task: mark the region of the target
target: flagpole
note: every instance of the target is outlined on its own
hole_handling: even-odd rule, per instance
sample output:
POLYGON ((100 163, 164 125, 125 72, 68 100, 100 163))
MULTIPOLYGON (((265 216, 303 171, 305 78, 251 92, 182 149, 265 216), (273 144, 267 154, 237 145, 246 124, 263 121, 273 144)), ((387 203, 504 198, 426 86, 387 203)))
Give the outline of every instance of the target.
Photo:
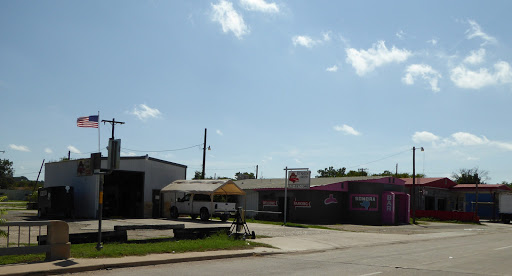
POLYGON ((100 123, 99 125, 100 119, 100 113, 98 110, 98 152, 102 153, 101 152, 100 145, 100 123))

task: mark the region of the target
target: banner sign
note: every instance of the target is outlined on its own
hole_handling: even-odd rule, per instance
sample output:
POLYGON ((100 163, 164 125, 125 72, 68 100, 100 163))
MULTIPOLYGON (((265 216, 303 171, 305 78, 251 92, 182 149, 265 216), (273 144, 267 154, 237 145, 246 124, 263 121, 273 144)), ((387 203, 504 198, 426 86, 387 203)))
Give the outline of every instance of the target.
POLYGON ((289 171, 288 174, 288 187, 292 189, 309 189, 310 187, 310 179, 311 171, 289 171))
POLYGON ((300 207, 307 208, 311 208, 311 201, 300 201, 294 200, 293 205, 294 203, 294 207, 300 207))
POLYGON ((278 205, 278 201, 276 200, 263 200, 262 202, 262 206, 265 207, 277 207, 278 205))
POLYGON ((376 194, 353 194, 351 195, 350 196, 350 210, 376 211, 378 211, 378 195, 376 194))

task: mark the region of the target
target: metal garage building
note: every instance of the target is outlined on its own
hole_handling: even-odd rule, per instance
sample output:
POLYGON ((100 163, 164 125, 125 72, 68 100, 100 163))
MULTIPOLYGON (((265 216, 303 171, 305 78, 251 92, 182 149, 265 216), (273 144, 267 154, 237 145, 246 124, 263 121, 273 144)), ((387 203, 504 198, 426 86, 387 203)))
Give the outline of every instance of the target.
MULTIPOLYGON (((103 215, 107 217, 144 218, 160 216, 161 205, 160 196, 160 190, 173 181, 180 179, 186 179, 186 172, 187 166, 146 156, 136 157, 121 157, 119 169, 115 170, 110 174, 104 176, 103 215)), ((74 203, 75 217, 86 218, 97 218, 99 191, 99 175, 88 175, 83 173, 84 164, 88 163, 90 159, 80 159, 45 163, 45 187, 62 186, 74 186, 74 203)), ((103 157, 101 161, 103 168, 107 167, 107 158, 103 157)))

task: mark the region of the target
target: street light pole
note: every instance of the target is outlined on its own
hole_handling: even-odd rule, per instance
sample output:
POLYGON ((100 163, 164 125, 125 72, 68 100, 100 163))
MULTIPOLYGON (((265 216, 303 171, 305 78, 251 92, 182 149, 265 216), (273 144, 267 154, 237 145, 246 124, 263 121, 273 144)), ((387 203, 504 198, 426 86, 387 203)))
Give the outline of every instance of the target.
POLYGON ((205 179, 205 161, 206 147, 207 131, 206 127, 205 130, 204 138, 203 151, 203 157, 202 170, 201 179, 205 179))
MULTIPOLYGON (((413 224, 416 224, 416 213, 415 215, 416 207, 416 195, 415 180, 416 176, 415 171, 415 153, 416 147, 413 147, 413 178, 412 193, 411 191, 412 197, 412 210, 413 220, 413 224)), ((424 151, 424 149, 425 148, 421 147, 421 151, 424 151)))

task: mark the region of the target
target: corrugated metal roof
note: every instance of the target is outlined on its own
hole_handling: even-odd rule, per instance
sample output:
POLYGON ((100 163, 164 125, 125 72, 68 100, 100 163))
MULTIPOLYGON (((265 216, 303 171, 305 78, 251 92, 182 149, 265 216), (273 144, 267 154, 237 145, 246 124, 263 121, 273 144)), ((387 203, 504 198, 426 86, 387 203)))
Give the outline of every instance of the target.
MULTIPOLYGON (((238 186, 244 190, 259 189, 277 189, 285 187, 285 178, 275 178, 273 179, 250 179, 240 180, 234 181, 238 186)), ((385 178, 381 176, 371 176, 369 177, 337 177, 315 178, 311 178, 310 187, 323 186, 331 184, 344 182, 351 181, 358 181, 371 180, 385 178)))
MULTIPOLYGON (((509 186, 502 184, 478 184, 478 189, 490 190, 497 189, 502 190, 506 190, 510 191, 512 190, 509 186)), ((451 188, 456 189, 472 189, 472 190, 476 189, 476 184, 459 184, 451 188)))
POLYGON ((200 194, 231 195, 245 195, 245 192, 239 187, 231 180, 177 180, 161 189, 161 193, 172 192, 183 192, 200 194))

